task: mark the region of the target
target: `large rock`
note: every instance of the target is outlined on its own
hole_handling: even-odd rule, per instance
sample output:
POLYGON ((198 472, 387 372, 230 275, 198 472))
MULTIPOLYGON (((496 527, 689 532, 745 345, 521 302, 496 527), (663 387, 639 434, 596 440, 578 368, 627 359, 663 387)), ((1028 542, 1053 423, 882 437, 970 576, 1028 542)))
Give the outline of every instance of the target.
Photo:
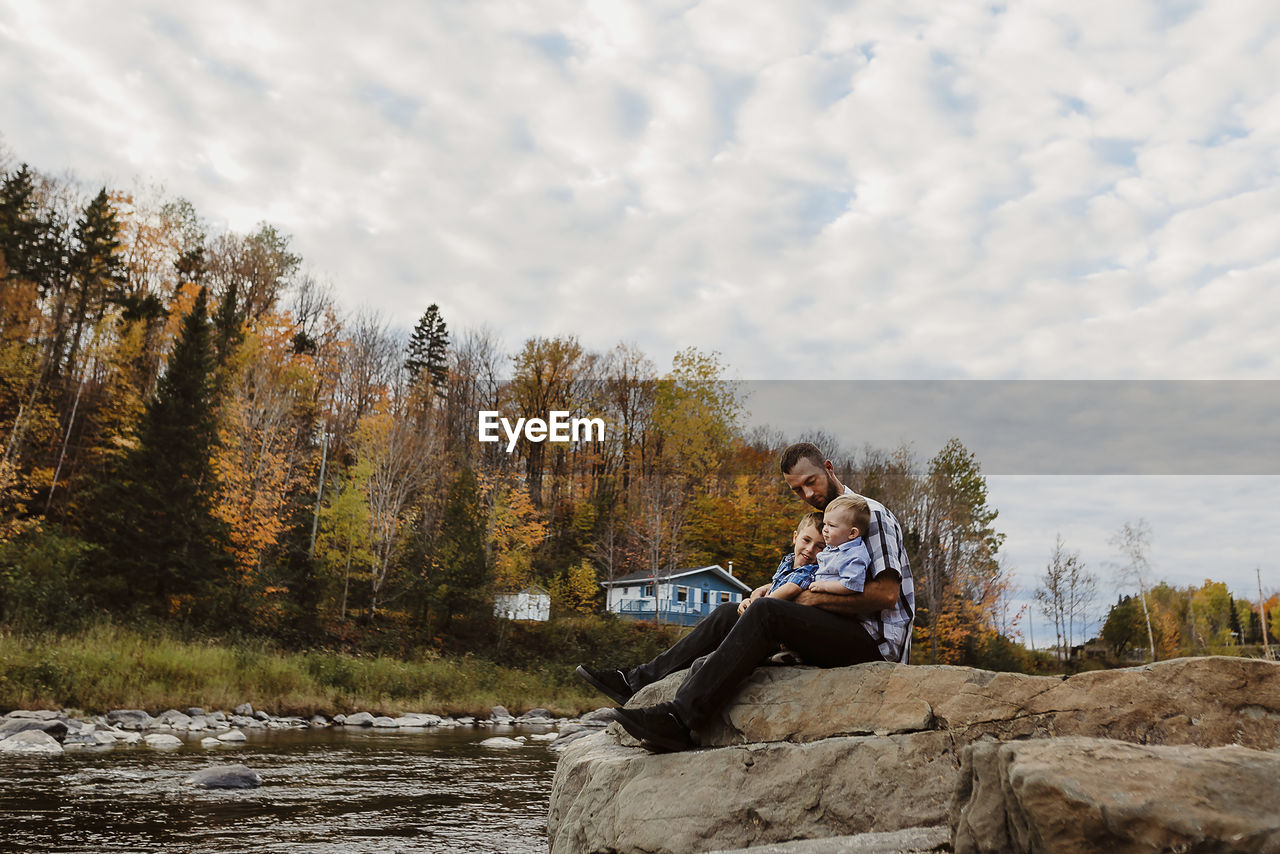
POLYGON ((55 719, 20 717, 13 717, 0 722, 0 740, 24 731, 42 731, 59 741, 64 741, 69 729, 68 724, 64 721, 55 719))
MULTIPOLYGON (((1269 751, 1280 745, 1280 664, 1231 657, 1174 660, 1145 667, 1082 674, 1068 678, 996 673, 961 667, 870 664, 838 669, 757 668, 733 703, 699 735, 703 750, 665 756, 646 753, 614 723, 601 735, 582 737, 564 749, 557 770, 547 819, 552 852, 607 850, 657 852, 698 851, 945 824, 963 747, 974 742, 1081 736, 1111 738, 1142 744, 1181 744, 1208 747, 1233 744, 1269 751)), ((634 696, 629 706, 647 705, 672 697, 684 674, 675 674, 634 696)))
POLYGON ((40 729, 29 729, 12 734, 0 741, 0 754, 33 755, 61 755, 64 751, 62 745, 53 737, 40 729))
POLYGON ((951 834, 948 828, 942 827, 911 828, 899 831, 864 834, 789 842, 725 851, 711 852, 711 854, 927 854, 950 851, 951 834))
MULTIPOLYGON (((1079 735, 1153 744, 1242 745, 1266 750, 1280 746, 1280 663, 1223 656, 1169 660, 1142 667, 1084 673, 1066 678, 992 672, 963 667, 914 666, 880 663, 833 669, 774 667, 756 669, 734 702, 700 737, 706 746, 768 741, 810 741, 837 735, 906 733, 936 729, 947 730, 966 743, 983 737, 1004 740, 1079 735)), ((682 672, 645 688, 628 703, 631 708, 671 699, 683 678, 682 672)))
POLYGON ((184 783, 208 789, 228 789, 253 788, 261 785, 262 781, 258 773, 242 764, 216 766, 199 771, 184 780, 184 783))
POLYGON ((142 710, 115 710, 107 713, 106 718, 107 722, 121 729, 130 730, 145 730, 154 726, 154 719, 146 712, 142 710))
POLYGON ((375 719, 371 713, 365 712, 359 712, 348 717, 343 721, 343 725, 348 727, 363 726, 372 726, 375 719))
POLYGON ((1160 851, 1280 852, 1280 755, 1238 747, 1142 746, 1104 739, 1064 738, 1059 739, 977 744, 965 749, 952 815, 955 854, 1104 851, 1114 854, 1160 851))
POLYGON ((956 764, 948 749, 950 738, 943 732, 881 737, 839 737, 803 744, 755 744, 674 754, 656 754, 620 745, 609 731, 584 737, 564 750, 555 777, 547 826, 553 854, 588 852, 693 852, 938 824, 945 821, 945 805, 954 788, 956 764), (902 791, 898 772, 919 783, 916 792, 902 791))

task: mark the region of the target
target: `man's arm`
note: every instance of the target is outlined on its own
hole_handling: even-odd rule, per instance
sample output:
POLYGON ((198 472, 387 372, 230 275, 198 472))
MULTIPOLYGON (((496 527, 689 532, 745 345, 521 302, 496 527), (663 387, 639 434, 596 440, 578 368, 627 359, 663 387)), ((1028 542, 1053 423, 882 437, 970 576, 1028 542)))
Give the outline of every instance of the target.
POLYGON ((834 594, 815 592, 811 590, 802 592, 795 600, 798 604, 811 605, 840 615, 855 616, 877 612, 895 606, 900 594, 900 582, 895 573, 889 572, 867 582, 862 593, 834 594))

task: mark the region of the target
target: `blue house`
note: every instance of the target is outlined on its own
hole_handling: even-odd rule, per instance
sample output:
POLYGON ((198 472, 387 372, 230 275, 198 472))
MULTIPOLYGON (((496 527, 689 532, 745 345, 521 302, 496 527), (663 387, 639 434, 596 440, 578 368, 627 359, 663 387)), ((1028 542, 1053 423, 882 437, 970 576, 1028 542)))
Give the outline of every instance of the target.
POLYGON ((716 565, 658 573, 642 572, 629 574, 601 584, 606 590, 608 611, 629 619, 661 621, 692 625, 723 603, 741 601, 752 589, 732 575, 732 561, 728 570, 716 565))

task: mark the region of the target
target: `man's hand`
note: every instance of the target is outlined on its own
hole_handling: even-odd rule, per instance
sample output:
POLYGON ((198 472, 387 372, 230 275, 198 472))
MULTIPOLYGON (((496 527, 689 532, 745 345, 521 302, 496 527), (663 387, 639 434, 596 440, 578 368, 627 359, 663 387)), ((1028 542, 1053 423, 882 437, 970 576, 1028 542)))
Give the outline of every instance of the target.
POLYGON ((894 607, 900 594, 900 581, 892 573, 890 578, 873 579, 865 584, 864 592, 845 595, 831 594, 809 591, 803 591, 795 601, 799 604, 810 605, 841 615, 854 616, 873 613, 894 607))

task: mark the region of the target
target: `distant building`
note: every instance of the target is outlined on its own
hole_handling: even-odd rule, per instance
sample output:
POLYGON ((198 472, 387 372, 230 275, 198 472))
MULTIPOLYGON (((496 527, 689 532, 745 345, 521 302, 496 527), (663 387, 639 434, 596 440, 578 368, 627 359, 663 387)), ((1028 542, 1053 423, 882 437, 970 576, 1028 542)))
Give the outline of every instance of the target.
POLYGON ((629 619, 671 622, 683 625, 692 625, 723 603, 740 602, 752 589, 719 565, 676 570, 667 573, 660 573, 656 579, 652 573, 645 572, 633 573, 601 584, 607 591, 607 610, 629 619))
POLYGON ((545 589, 535 585, 520 591, 495 595, 494 615, 499 617, 516 620, 548 621, 550 616, 551 597, 545 589))

